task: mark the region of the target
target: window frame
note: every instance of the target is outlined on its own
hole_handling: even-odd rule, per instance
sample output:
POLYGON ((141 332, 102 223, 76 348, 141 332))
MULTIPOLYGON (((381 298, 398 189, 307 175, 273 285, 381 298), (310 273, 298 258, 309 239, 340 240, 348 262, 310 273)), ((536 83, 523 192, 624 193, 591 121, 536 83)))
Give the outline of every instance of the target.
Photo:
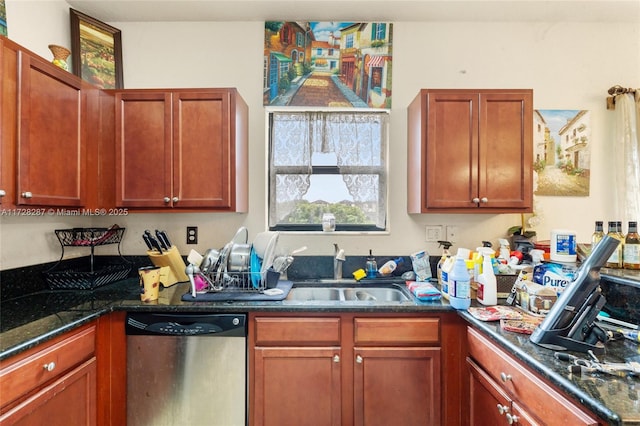
MULTIPOLYGON (((391 115, 389 109, 366 109, 359 111, 348 109, 314 108, 290 108, 286 109, 272 108, 267 108, 265 112, 266 116, 266 160, 266 199, 267 229, 271 231, 307 233, 323 232, 321 223, 315 224, 282 224, 270 225, 271 191, 271 157, 273 114, 280 112, 298 112, 302 113, 311 112, 334 113, 386 113, 390 122, 391 115)), ((383 169, 382 174, 378 173, 385 182, 384 193, 385 225, 383 229, 375 224, 344 224, 336 223, 335 232, 364 233, 390 233, 389 210, 389 164, 390 138, 389 125, 384 131, 385 144, 383 156, 385 162, 381 167, 360 166, 364 169, 383 169)), ((340 166, 315 166, 311 165, 311 175, 341 175, 340 166)), ((294 165, 292 169, 298 168, 294 165)), ((372 172, 368 174, 377 174, 372 172)))

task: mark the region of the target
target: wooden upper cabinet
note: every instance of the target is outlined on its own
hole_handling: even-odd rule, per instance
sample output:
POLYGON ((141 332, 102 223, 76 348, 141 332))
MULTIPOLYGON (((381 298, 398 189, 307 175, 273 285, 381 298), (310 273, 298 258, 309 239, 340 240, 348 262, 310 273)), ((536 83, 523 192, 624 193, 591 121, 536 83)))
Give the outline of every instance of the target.
POLYGON ((5 209, 9 209, 13 207, 15 202, 15 142, 17 126, 15 125, 16 121, 17 89, 17 54, 15 50, 5 49, 4 37, 0 37, 0 145, 0 208, 5 209))
POLYGON ((533 111, 532 106, 533 90, 499 90, 423 89, 408 107, 408 213, 451 212, 467 213, 472 211, 493 212, 532 212, 533 111))
POLYGON ((85 105, 81 79, 34 55, 19 50, 18 54, 19 68, 18 93, 17 160, 17 184, 16 205, 79 207, 84 205, 83 197, 85 189, 84 175, 85 165, 85 148, 83 144, 83 111, 85 105))
POLYGON ((225 211, 246 211, 248 195, 247 106, 235 89, 144 89, 115 91, 115 119, 116 207, 160 209, 172 208, 201 209, 211 209, 225 211))

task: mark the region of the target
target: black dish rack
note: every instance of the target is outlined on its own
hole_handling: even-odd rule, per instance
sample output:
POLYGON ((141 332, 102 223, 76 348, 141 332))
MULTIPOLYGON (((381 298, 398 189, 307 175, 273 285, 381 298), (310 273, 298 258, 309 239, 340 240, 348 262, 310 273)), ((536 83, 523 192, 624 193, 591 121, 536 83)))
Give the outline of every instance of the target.
POLYGON ((121 255, 120 245, 126 228, 122 228, 115 225, 109 228, 79 228, 56 230, 54 231, 62 247, 61 257, 55 265, 44 273, 49 288, 53 290, 62 289, 91 289, 127 278, 131 270, 131 264, 121 255), (89 265, 78 266, 57 270, 64 257, 65 247, 90 247, 90 254, 89 265), (117 244, 121 261, 114 263, 97 262, 95 258, 95 247, 110 244, 117 244))

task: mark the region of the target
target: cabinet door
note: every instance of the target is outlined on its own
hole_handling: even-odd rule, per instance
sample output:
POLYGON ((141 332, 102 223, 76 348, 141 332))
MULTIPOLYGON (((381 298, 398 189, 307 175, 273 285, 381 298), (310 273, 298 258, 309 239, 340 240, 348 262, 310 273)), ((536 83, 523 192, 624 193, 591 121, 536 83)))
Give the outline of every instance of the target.
POLYGON ((115 93, 116 114, 115 118, 116 130, 116 207, 135 207, 160 208, 171 206, 172 201, 171 106, 171 94, 163 92, 142 92, 129 91, 115 93))
POLYGON ((173 92, 173 191, 172 198, 175 197, 174 207, 207 208, 231 209, 231 180, 233 148, 230 125, 230 93, 220 90, 198 92, 173 92))
POLYGON ((503 424, 507 424, 506 414, 511 414, 511 400, 505 391, 485 372, 474 362, 467 357, 467 362, 470 375, 470 424, 473 426, 494 426, 503 424))
POLYGON ((96 358, 91 359, 68 373, 59 378, 1 416, 0 423, 4 425, 49 425, 53 426, 84 425, 97 425, 96 410, 97 399, 96 394, 96 358))
POLYGON ((341 367, 339 347, 272 347, 256 347, 254 351, 255 372, 254 377, 255 400, 250 402, 254 410, 254 420, 250 423, 255 426, 308 425, 341 425, 341 367))
POLYGON ((81 89, 81 81, 75 76, 54 66, 50 63, 21 51, 18 54, 20 59, 19 98, 19 123, 17 137, 18 168, 17 173, 17 204, 74 207, 83 206, 85 156, 82 141, 82 121, 84 105, 81 89))
POLYGON ((481 201, 479 205, 482 209, 499 208, 525 209, 532 208, 532 163, 533 147, 532 136, 533 126, 532 95, 528 93, 487 93, 480 96, 479 168, 478 195, 481 201))
POLYGON ((9 209, 14 206, 15 196, 15 152, 17 109, 17 56, 16 51, 4 47, 4 38, 0 37, 0 142, 0 208, 5 209, 9 209))
POLYGON ((354 425, 358 426, 417 425, 433 425, 440 424, 440 349, 419 347, 355 347, 354 352, 354 425))
POLYGON ((427 94, 426 145, 425 179, 424 208, 474 208, 478 205, 472 199, 477 198, 478 178, 478 94, 473 92, 436 92, 427 94))

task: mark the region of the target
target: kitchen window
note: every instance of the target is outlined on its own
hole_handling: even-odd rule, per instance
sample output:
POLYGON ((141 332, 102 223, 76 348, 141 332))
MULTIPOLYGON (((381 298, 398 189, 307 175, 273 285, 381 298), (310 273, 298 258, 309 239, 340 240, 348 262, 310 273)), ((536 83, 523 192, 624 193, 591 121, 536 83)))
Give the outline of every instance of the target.
POLYGON ((322 213, 332 213, 336 216, 336 231, 383 231, 387 229, 387 147, 389 112, 372 112, 298 111, 292 112, 269 112, 269 229, 284 231, 321 231, 322 213))

